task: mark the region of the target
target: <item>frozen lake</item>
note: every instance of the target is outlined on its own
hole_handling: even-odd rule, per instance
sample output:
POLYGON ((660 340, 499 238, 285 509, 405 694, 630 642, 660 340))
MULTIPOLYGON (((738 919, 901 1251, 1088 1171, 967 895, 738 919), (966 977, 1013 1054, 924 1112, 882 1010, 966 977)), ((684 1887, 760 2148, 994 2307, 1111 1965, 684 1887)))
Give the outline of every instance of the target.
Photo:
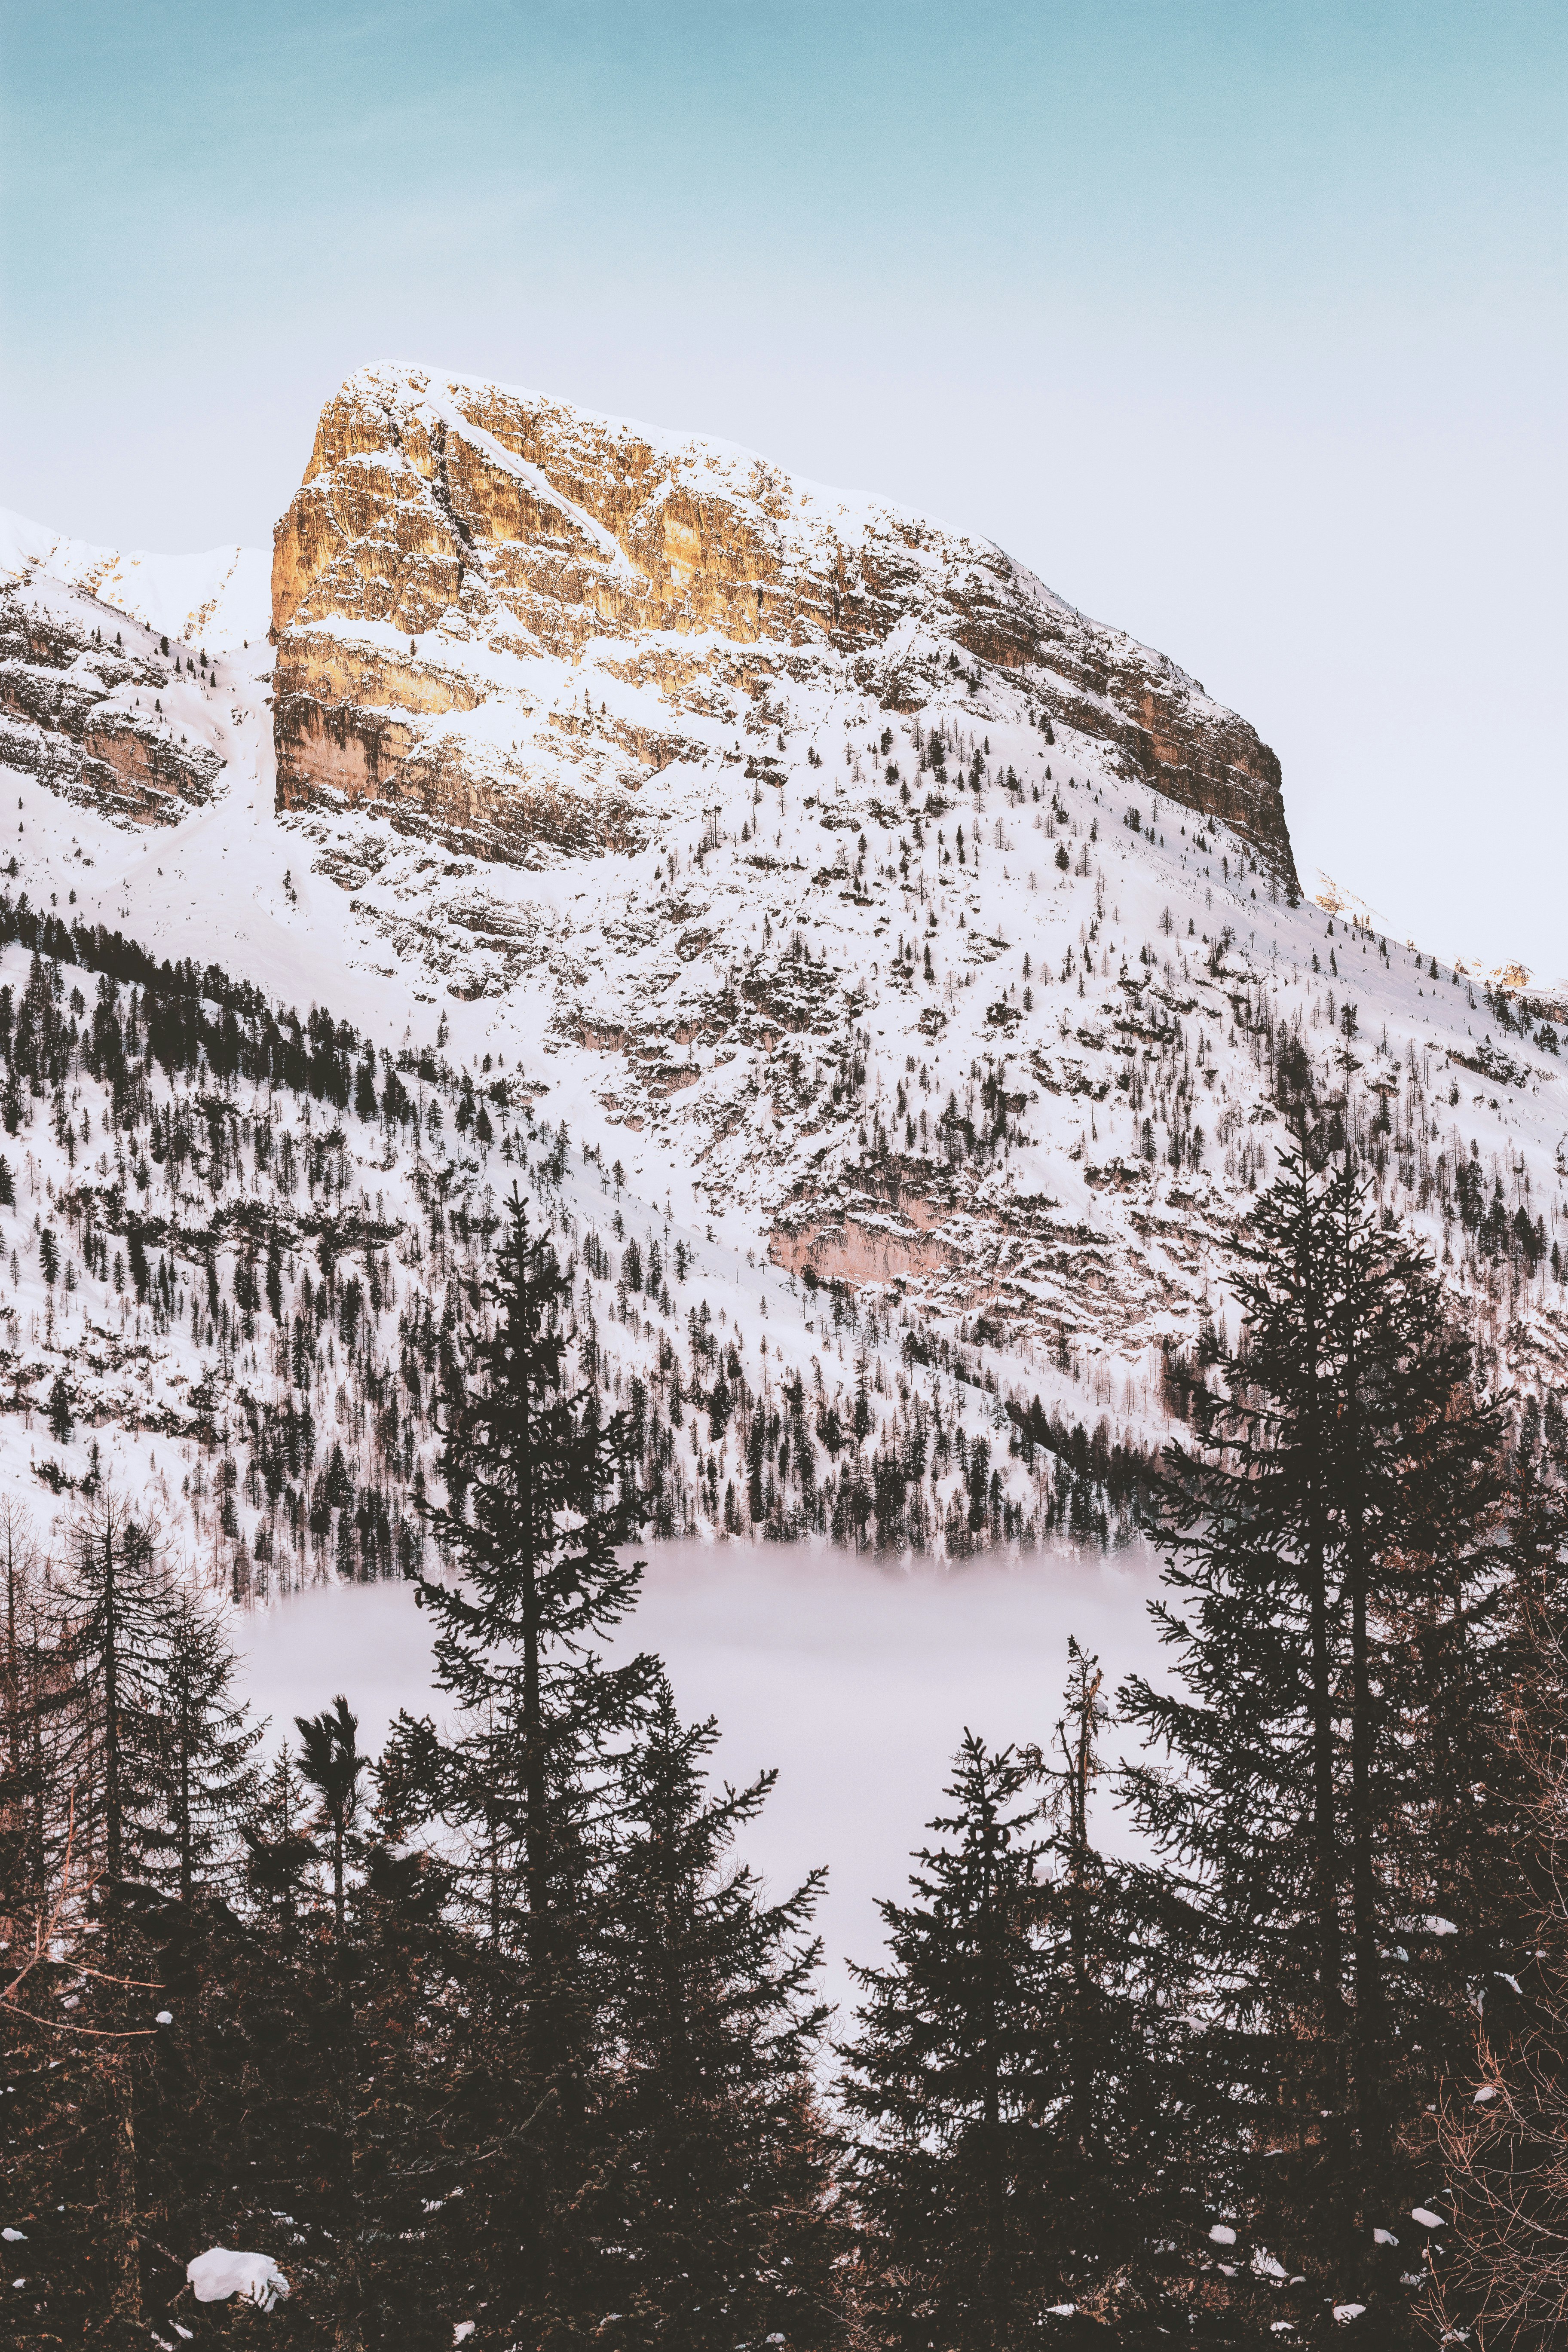
MULTIPOLYGON (((1012 1565, 890 1567, 829 1549, 683 1545, 651 1546, 641 1604, 616 1647, 654 1649, 664 1658, 683 1715, 719 1717, 718 1772, 738 1781, 775 1764, 780 1780, 747 1851, 779 1890, 826 1861, 831 1875, 819 1922, 827 1947, 827 1995, 843 2004, 852 1997, 845 1962, 875 1958, 880 1942, 876 1897, 904 1893, 908 1856, 939 1802, 949 1760, 966 1726, 995 1744, 1049 1741, 1059 1706, 1069 1633, 1100 1656, 1111 1688, 1131 1666, 1152 1670, 1159 1656, 1143 1605, 1157 1583, 1158 1559, 1142 1543, 1110 1556, 1046 1551, 1012 1565)), ((407 1585, 331 1586, 297 1595, 240 1622, 245 1692, 279 1733, 343 1690, 361 1718, 361 1746, 376 1750, 399 1706, 441 1711, 430 1677, 426 1624, 407 1585)), ((1112 1850, 1124 1843, 1120 1819, 1104 1809, 1098 1834, 1112 1850)))

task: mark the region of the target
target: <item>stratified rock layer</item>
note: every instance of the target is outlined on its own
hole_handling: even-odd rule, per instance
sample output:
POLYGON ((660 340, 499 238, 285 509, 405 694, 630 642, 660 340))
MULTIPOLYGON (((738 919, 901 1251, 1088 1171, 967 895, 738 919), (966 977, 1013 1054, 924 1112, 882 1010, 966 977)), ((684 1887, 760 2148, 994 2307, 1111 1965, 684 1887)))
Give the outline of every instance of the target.
POLYGON ((0 583, 0 764, 110 817, 139 824, 171 824, 212 797, 225 765, 205 726, 205 667, 175 685, 174 656, 162 652, 160 639, 78 590, 24 573, 0 583))
MULTIPOLYGON (((322 413, 303 484, 276 531, 272 579, 279 807, 369 804, 397 823, 500 859, 633 847, 655 835, 666 807, 696 805, 703 769, 740 758, 743 717, 778 681, 918 713, 959 673, 1004 672, 1046 725, 1062 724, 1105 745, 1125 781, 1228 824, 1292 896, 1297 886, 1275 753, 1166 657, 1083 617, 993 544, 958 534, 888 504, 799 482, 746 451, 591 415, 538 395, 408 368, 381 367, 354 375, 322 413), (671 769, 665 794, 645 788, 671 769)), ((767 761, 752 744, 747 772, 768 782, 767 761)))

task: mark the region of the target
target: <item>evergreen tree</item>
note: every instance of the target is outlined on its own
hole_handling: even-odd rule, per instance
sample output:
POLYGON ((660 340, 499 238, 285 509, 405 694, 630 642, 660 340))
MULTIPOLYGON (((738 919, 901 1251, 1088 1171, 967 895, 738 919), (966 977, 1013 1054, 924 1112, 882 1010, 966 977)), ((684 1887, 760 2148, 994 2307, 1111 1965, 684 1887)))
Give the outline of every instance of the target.
POLYGON ((470 2011, 460 2094, 476 2169, 470 2220, 484 2203, 513 2260, 493 2288, 504 2295, 496 2322, 536 2333, 572 2324, 584 2288, 577 2202, 600 2022, 593 1957, 615 1821, 614 1758, 647 1701, 652 1661, 607 1666, 596 1645, 634 1603, 641 1568, 619 1554, 638 1514, 624 1474, 624 1426, 601 1422, 595 1389, 568 1384, 572 1285, 547 1237, 531 1234, 523 1204, 513 1192, 509 1234, 469 1342, 464 1412, 448 1421, 443 1465, 449 1501, 428 1514, 439 1543, 460 1570, 453 1580, 421 1580, 419 1603, 434 1616, 436 1675, 458 1710, 449 1733, 404 1718, 387 1764, 386 1798, 395 1824, 438 1820, 461 1839, 462 1890, 489 1942, 489 1975, 470 2011))
POLYGON ((1568 1906, 1563 1894, 1568 1860, 1568 1497, 1542 1463, 1525 1453, 1516 1497, 1508 1646, 1517 1673, 1482 1760, 1485 1790, 1506 1790, 1509 1801, 1489 1809, 1511 1867, 1493 1876, 1500 1904, 1494 1966, 1478 1971, 1471 2064, 1456 2069, 1442 2107, 1440 2137, 1453 2224, 1431 2247, 1433 2333, 1527 2352, 1559 2342, 1568 2321, 1568 1906))
POLYGON ((60 1601, 70 1628, 68 1654, 75 1682, 75 1760, 82 1804, 77 1829, 100 1866, 111 1919, 118 1890, 127 1878, 144 1876, 165 1793, 162 1699, 170 1632, 171 1604, 153 1527, 139 1521, 118 1498, 108 1493, 98 1498, 73 1531, 70 1566, 60 1601))
POLYGON ((283 1932, 292 1931, 301 1907, 310 1871, 320 1859, 319 1848, 306 1823, 308 1802, 305 1785, 285 1745, 280 1745, 271 1768, 257 1785, 251 1808, 240 1826, 246 1882, 253 1896, 283 1932))
POLYGON ((347 1935, 347 1864, 361 1807, 361 1784, 369 1760, 357 1749, 358 1719, 341 1693, 318 1717, 295 1718, 301 1743, 299 1759, 300 1777, 318 1801, 312 1827, 324 1841, 331 1882, 332 1964, 329 1983, 322 1988, 321 2014, 328 2074, 332 2086, 335 2158, 331 2168, 332 2240, 336 2252, 331 2278, 337 2321, 334 2340, 342 2352, 362 2352, 366 2341, 366 2221, 360 2173, 361 2122, 367 2103, 366 2067, 355 2005, 355 1958, 347 1935))
POLYGON ((449 2114, 460 2010, 472 1986, 463 1941, 450 1925, 450 1876, 434 1855, 399 1853, 377 1836, 366 1843, 350 1926, 354 2082, 350 2140, 340 2159, 339 2233, 353 2236, 352 2261, 340 2266, 347 2288, 337 2341, 375 2352, 447 2352, 453 2341, 454 2309, 483 2303, 462 2203, 449 2204, 444 2192, 458 2185, 449 2114))
POLYGON ((1061 2094, 1039 2028, 1052 1992, 1039 1935, 1042 1802, 1026 1801, 1038 1766, 965 1733, 948 1790, 953 1809, 929 1823, 941 1843, 918 1852, 909 1903, 881 1902, 889 1948, 885 1964, 854 1971, 864 1996, 858 2039, 844 2050, 843 2104, 866 2130, 857 2152, 857 2179, 870 2227, 876 2333, 889 2345, 924 2352, 933 2342, 959 2352, 996 2352, 1031 2338, 1055 2295, 1048 2138, 1038 2121, 1061 2094))
POLYGON ((345 1931, 346 1906, 345 1862, 360 1809, 362 1779, 370 1761, 357 1748, 358 1720, 341 1694, 316 1717, 296 1717, 296 1726, 301 1739, 300 1771, 304 1783, 316 1793, 318 1807, 314 1828, 326 1838, 331 1873, 333 1925, 340 1942, 345 1931))
POLYGON ((41 1802, 37 1906, 44 1931, 20 2021, 40 2053, 32 2069, 39 2094, 34 2116, 57 2194, 51 2319, 116 2346, 141 2341, 144 2320, 142 2219, 152 2002, 160 1982, 155 1931, 159 1900, 145 1882, 163 1797, 159 1689, 166 1646, 168 1602, 154 1533, 112 1496, 101 1495, 72 1530, 70 1564, 56 1596, 55 1638, 38 1663, 49 1722, 41 1802))
POLYGON ((1251 2231, 1317 2294, 1365 2300, 1387 2332, 1409 2320, 1387 2226, 1423 2189, 1417 2141, 1401 2134, 1422 2114, 1451 2041, 1458 1986, 1446 1940, 1472 1822, 1446 1794, 1453 1753, 1468 1756, 1484 1693, 1471 1622, 1498 1567, 1489 1544, 1499 1418, 1473 1394, 1468 1349, 1447 1328, 1435 1279, 1421 1255, 1367 1212, 1349 1164, 1326 1181, 1297 1148, 1259 1208, 1234 1286, 1244 1318, 1244 1346, 1220 1364, 1220 1391, 1204 1450, 1174 1454, 1165 1601, 1153 1613, 1182 1669, 1180 1686, 1161 1692, 1132 1677, 1122 1711, 1181 1762, 1173 1773, 1147 1761, 1129 1777, 1131 1801, 1193 1906, 1215 2012, 1207 2068, 1232 2090, 1236 2192, 1251 2231))
POLYGON ((132 2038, 133 1993, 152 1979, 152 1958, 139 1926, 142 1906, 131 1884, 146 1876, 163 1796, 160 1678, 166 1645, 169 1606, 153 1531, 106 1494, 78 1527, 65 1605, 73 1622, 68 1653, 76 1678, 77 1786, 89 1850, 100 1862, 106 1967, 93 2006, 97 2022, 88 2137, 102 2148, 98 2210, 108 2284, 109 2336, 132 2341, 144 2319, 137 2107, 145 2075, 144 2054, 132 2038))
POLYGON ((162 1816, 149 1823, 145 1838, 153 1878, 169 1885, 188 1906, 198 1888, 216 1893, 231 1887, 239 1845, 239 1822, 250 1796, 250 1756, 263 1734, 232 1690, 237 1664, 219 1619, 200 1597, 183 1588, 169 1595, 155 1700, 161 1726, 162 1816))
POLYGON ((18 1952, 32 1948, 47 1909, 49 1845, 52 1826, 48 1803, 56 1778, 50 1751, 69 1695, 56 1670, 58 1622, 29 1520, 13 1496, 0 1496, 0 1567, 4 1572, 3 1752, 0 1756, 0 1920, 5 1925, 7 1948, 18 1952))
POLYGON ((1193 1994, 1179 1911, 1161 1874, 1110 1862, 1092 1842, 1091 1809, 1107 1771, 1100 1739, 1112 1721, 1099 1663, 1069 1638, 1068 1678, 1054 1741, 1058 1756, 1038 1759, 1048 1790, 1049 1870, 1041 1875, 1038 1934, 1048 1999, 1040 2013, 1041 2077, 1053 2087, 1037 2117, 1048 2184, 1049 2245, 1057 2298, 1112 2321, 1161 2304, 1172 2282, 1171 2248, 1190 2231, 1202 2153, 1192 2142, 1194 2092, 1187 2015, 1193 1994))
POLYGON ((626 1829, 609 1886, 601 1953, 611 2064, 594 2123, 595 2160, 585 2198, 599 2252, 597 2301, 618 2315, 612 2340, 631 2351, 677 2341, 697 2352, 778 2337, 805 2347, 839 2340, 845 2327, 834 2267, 847 2237, 826 2200, 830 2174, 826 2137, 815 2106, 808 2066, 826 2014, 812 1990, 821 1950, 809 1927, 825 1872, 777 1902, 766 1901, 753 1871, 731 1859, 735 1841, 757 1817, 777 1777, 770 1771, 744 1789, 709 1793, 705 1768, 718 1734, 712 1721, 683 1727, 667 1685, 660 1684, 648 1722, 621 1769, 626 1829))

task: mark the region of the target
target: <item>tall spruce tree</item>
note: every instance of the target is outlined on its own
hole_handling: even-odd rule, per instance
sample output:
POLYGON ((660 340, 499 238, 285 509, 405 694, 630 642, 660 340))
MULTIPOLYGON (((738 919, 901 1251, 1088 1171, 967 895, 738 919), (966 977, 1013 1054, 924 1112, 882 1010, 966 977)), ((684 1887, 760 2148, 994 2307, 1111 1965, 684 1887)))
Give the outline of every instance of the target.
POLYGON ((86 1834, 100 1867, 111 1923, 122 1882, 146 1874, 153 1837, 163 1813, 165 1792, 163 1690, 169 1647, 171 1600, 154 1528, 140 1520, 118 1496, 100 1495, 72 1532, 69 1570, 62 1587, 61 1606, 70 1624, 69 1654, 75 1682, 76 1764, 82 1803, 79 1832, 86 1834))
POLYGON ((356 2092, 342 2166, 353 2193, 343 2200, 345 2219, 354 2234, 352 2264, 345 2264, 354 2302, 338 2337, 374 2352, 447 2352, 458 2312, 485 2301, 483 2287, 475 2292, 462 2203, 449 2204, 445 2192, 458 2185, 447 2117, 459 2017, 470 1986, 464 1940, 450 1918, 450 1879, 443 1864, 430 1853, 400 1853, 377 1835, 367 1840, 353 1900, 349 1942, 356 2092))
POLYGON ((358 1750, 358 1718, 342 1693, 316 1717, 298 1717, 300 1777, 318 1800, 313 1826, 331 1872, 331 1969, 321 2010, 327 2068, 333 2093, 336 2149, 330 2174, 332 2190, 334 2343, 340 2352, 365 2352, 367 2312, 366 2217, 361 2173, 362 2120, 371 2096, 356 2000, 356 1957, 348 1934, 348 1864, 355 1850, 363 1779, 370 1760, 358 1750))
POLYGON ((468 1903, 489 1944, 488 1974, 473 2002, 458 2093, 472 2163, 470 2220, 484 2203, 510 2257, 494 2278, 495 2324, 535 2335, 577 2325, 586 2271, 577 2243, 587 2126, 602 2025, 595 1960, 617 1802, 614 1764, 647 1700, 655 1667, 644 1657, 611 1667, 598 1645, 634 1603, 642 1568, 621 1554, 638 1520, 620 1418, 605 1424, 593 1384, 571 1385, 572 1284, 548 1236, 531 1233, 523 1202, 513 1191, 509 1234, 468 1337, 465 1410, 448 1422, 443 1465, 449 1501, 428 1515, 456 1576, 421 1580, 419 1603, 434 1617, 436 1679, 455 1706, 450 1729, 403 1718, 387 1763, 385 1800, 399 1826, 437 1820, 457 1835, 468 1903))
POLYGON ((221 1621, 203 1597, 182 1587, 169 1593, 159 1665, 153 1696, 160 1727, 162 1808, 144 1832, 152 1875, 189 1904, 198 1890, 221 1894, 234 1887, 240 1850, 240 1821, 250 1806, 251 1756, 263 1734, 234 1691, 236 1662, 221 1621))
POLYGON ((1193 1990, 1181 1918, 1161 1874, 1108 1859, 1093 1841, 1092 1814, 1100 1785, 1110 1776, 1100 1743, 1112 1720, 1099 1660, 1069 1639, 1067 1684, 1052 1748, 1040 1759, 1049 1826, 1037 1927, 1048 1996, 1037 2021, 1043 2048, 1042 2079, 1056 2086, 1037 2116, 1049 2189, 1048 2226, 1055 2297, 1113 2323, 1163 2306, 1177 2271, 1170 2252, 1191 2230, 1205 2152, 1194 2142, 1194 2091, 1187 2017, 1193 1990))
POLYGON ((313 1826, 323 1842, 331 1869, 333 1927, 339 1939, 344 1935, 346 1912, 346 1866, 361 1806, 363 1779, 371 1759, 358 1751, 358 1720, 342 1693, 318 1717, 295 1718, 301 1743, 299 1762, 300 1776, 317 1797, 317 1813, 313 1826))
POLYGON ((616 2315, 612 2341, 633 2352, 677 2342, 699 2351, 778 2339, 806 2348, 841 2340, 846 2326, 836 2265, 848 2237, 827 2196, 830 2170, 827 2137, 816 2111, 809 2067, 827 2012, 814 1990, 821 1948, 810 1927, 825 1872, 777 1901, 767 1900, 752 1869, 733 1860, 733 1846, 760 1812, 777 1776, 711 1793, 706 1783, 715 1724, 681 1725, 668 1685, 660 1684, 648 1721, 622 1764, 623 1832, 608 1889, 602 1948, 608 2062, 594 2122, 594 2161, 584 2195, 596 2246, 595 2295, 616 2315))
POLYGON ((58 1740, 70 1696, 68 1684, 58 1670, 58 1613, 29 1520, 13 1496, 0 1496, 0 1565, 4 1573, 3 1674, 4 1748, 0 1754, 0 1917, 6 1928, 6 1948, 17 1954, 35 1946, 51 1905, 49 1868, 51 1832, 52 1749, 58 1740))
POLYGON ((1169 1772, 1151 1759, 1129 1775, 1130 1799, 1194 1909, 1211 1990, 1210 2073, 1235 2090, 1230 2132, 1241 2216, 1267 2255, 1304 2280, 1303 2315, 1318 2297, 1364 2302, 1391 2342, 1410 2320, 1390 2225, 1423 2189, 1418 2119, 1451 2042, 1457 1985, 1447 1909, 1471 1831, 1468 1812, 1444 1792, 1454 1749, 1468 1755, 1483 1692, 1472 1623, 1499 1567, 1490 1541, 1499 1415, 1473 1391, 1468 1348, 1449 1329, 1434 1276, 1421 1254, 1369 1212, 1349 1162, 1329 1177, 1298 1147, 1259 1207, 1233 1284, 1244 1318, 1243 1344, 1224 1362, 1207 1444, 1173 1457, 1165 1601, 1153 1612, 1181 1669, 1174 1689, 1131 1678, 1121 1708, 1180 1764, 1169 1772))
POLYGON ((923 2352, 934 2342, 960 2352, 996 2352, 1031 2339, 1056 2294, 1047 2139, 1039 2119, 1062 2094, 1040 2026, 1052 1993, 1040 1934, 1040 1868, 1047 1853, 1036 1764, 966 1732, 947 1792, 952 1807, 929 1823, 939 1843, 918 1851, 910 1902, 881 1902, 889 1951, 884 1964, 855 1970, 863 1996, 857 2039, 843 2050, 842 2103, 863 2128, 857 2152, 857 2184, 868 2217, 875 2333, 889 2344, 923 2352))
POLYGON ((310 1804, 305 1784, 286 1744, 280 1744, 270 1768, 255 1781, 251 1804, 240 1825, 246 1885, 257 1902, 285 1933, 291 1934, 303 1905, 310 1870, 320 1861, 320 1851, 309 1825, 310 1804))
POLYGON ((153 1978, 153 1963, 142 1924, 145 1907, 136 1888, 148 1874, 163 1793, 160 1694, 169 1623, 168 1594, 154 1530, 107 1491, 99 1496, 73 1531, 71 1564, 62 1604, 71 1622, 68 1654, 74 1684, 74 1827, 97 1869, 105 1963, 94 1984, 90 2091, 86 2097, 85 2137, 101 2147, 96 2214, 107 2284, 106 2340, 131 2342, 144 2325, 137 2108, 147 2081, 135 1997, 153 1978))

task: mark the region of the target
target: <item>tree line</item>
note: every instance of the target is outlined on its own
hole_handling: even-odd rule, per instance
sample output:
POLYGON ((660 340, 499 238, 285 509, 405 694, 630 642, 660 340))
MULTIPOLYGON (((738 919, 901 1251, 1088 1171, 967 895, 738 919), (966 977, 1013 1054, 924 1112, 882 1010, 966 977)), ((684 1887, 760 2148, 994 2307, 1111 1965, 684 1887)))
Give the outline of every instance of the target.
POLYGON ((773 1785, 714 1782, 715 1724, 682 1720, 661 1662, 611 1641, 637 1604, 644 1498, 630 1427, 582 1368, 570 1274, 518 1199, 461 1343, 466 1402, 446 1420, 443 1499, 423 1504, 445 1570, 421 1575, 442 1706, 400 1719, 374 1759, 344 1693, 269 1757, 238 1698, 222 1621, 174 1570, 153 1524, 109 1493, 87 1498, 63 1559, 41 1558, 14 1507, 0 1514, 5 1581, 0 1843, 9 2325, 19 2346, 270 2341, 357 2347, 866 2346, 906 2352, 1001 2352, 1037 2344, 1410 2343, 1465 2329, 1481 2347, 1558 2342, 1568 2282, 1563 2074, 1568 1958, 1562 1884, 1568 1438, 1563 1416, 1486 1391, 1428 1264, 1308 1130, 1261 1202, 1235 1276, 1238 1337, 1207 1349, 1205 1407, 1159 1481, 1168 1674, 1122 1683, 1072 1644, 1060 1706, 1001 1750, 969 1732, 846 2019, 819 1996, 818 1873, 781 1892, 747 1867, 744 1838, 773 1785), (270 2315, 191 2302, 184 2264, 215 2243, 269 2253, 295 2289, 270 2315), (1137 1836, 1100 1843, 1117 1802, 1137 1836))

